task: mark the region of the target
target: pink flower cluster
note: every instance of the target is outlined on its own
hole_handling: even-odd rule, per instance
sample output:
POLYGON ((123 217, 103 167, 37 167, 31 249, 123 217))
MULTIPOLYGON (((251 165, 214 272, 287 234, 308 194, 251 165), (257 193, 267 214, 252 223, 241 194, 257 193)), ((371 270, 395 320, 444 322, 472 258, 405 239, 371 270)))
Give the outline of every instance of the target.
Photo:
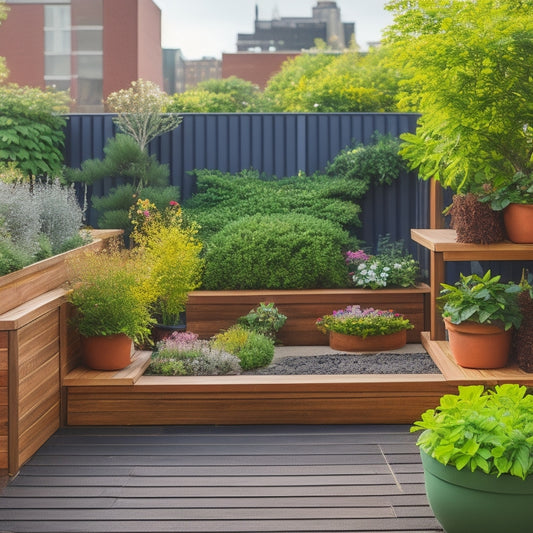
POLYGON ((163 341, 165 348, 177 350, 181 351, 191 349, 198 340, 198 335, 192 332, 175 332, 163 341))
POLYGON ((366 261, 371 257, 362 250, 357 250, 356 252, 350 251, 346 252, 346 263, 350 264, 351 263, 357 263, 361 262, 366 261))

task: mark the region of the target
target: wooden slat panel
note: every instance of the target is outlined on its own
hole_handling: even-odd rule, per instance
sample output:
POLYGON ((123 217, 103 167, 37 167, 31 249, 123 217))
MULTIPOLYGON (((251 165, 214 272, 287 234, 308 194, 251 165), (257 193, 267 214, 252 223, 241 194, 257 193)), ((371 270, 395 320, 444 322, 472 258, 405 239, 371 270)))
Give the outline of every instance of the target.
MULTIPOLYGON (((107 245, 107 241, 122 234, 122 230, 92 230, 94 242, 81 248, 63 253, 39 262, 12 273, 0 277, 0 315, 20 306, 24 307, 28 301, 36 298, 48 292, 52 292, 63 285, 67 279, 66 259, 87 250, 98 250, 107 245)), ((0 329, 2 329, 2 320, 0 316, 0 329)), ((8 327, 4 329, 15 329, 15 327, 8 327)))
POLYGON ((35 424, 19 435, 19 467, 32 457, 33 455, 52 434, 59 428, 60 412, 59 402, 57 402, 42 416, 37 420, 35 424))
POLYGON ((205 338, 210 337, 234 324, 237 318, 246 314, 261 302, 274 302, 280 311, 288 317, 287 322, 277 335, 284 345, 328 345, 327 337, 317 330, 315 322, 318 317, 349 305, 358 304, 362 306, 388 309, 392 308, 410 319, 416 328, 407 332, 408 342, 415 343, 420 341, 419 336, 425 326, 425 307, 430 288, 423 284, 415 289, 393 289, 369 290, 355 289, 264 291, 196 291, 189 293, 186 312, 188 329, 205 338))
POLYGON ((186 387, 157 387, 140 385, 142 378, 134 387, 68 387, 68 425, 155 424, 266 424, 383 423, 406 423, 415 419, 425 410, 437 404, 440 396, 447 392, 454 392, 455 388, 438 379, 424 384, 419 391, 413 392, 413 385, 391 383, 386 387, 379 383, 362 385, 362 391, 352 384, 351 391, 341 392, 335 384, 317 391, 312 384, 295 388, 294 383, 285 390, 279 390, 276 385, 259 388, 252 385, 236 390, 194 392, 186 387))

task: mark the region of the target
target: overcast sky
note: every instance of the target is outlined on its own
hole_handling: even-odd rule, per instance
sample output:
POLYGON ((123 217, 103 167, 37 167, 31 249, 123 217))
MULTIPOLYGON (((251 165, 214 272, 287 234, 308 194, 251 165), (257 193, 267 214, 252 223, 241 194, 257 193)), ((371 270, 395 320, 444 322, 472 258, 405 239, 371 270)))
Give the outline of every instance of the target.
MULTIPOLYGON (((187 0, 153 0, 162 9, 162 44, 164 48, 180 48, 186 59, 198 59, 205 56, 221 58, 222 52, 236 52, 237 33, 254 33, 255 4, 259 5, 259 20, 271 20, 274 9, 282 17, 312 17, 312 7, 317 5, 317 0, 187 0)), ((357 42, 362 49, 366 49, 366 42, 380 40, 381 30, 392 22, 390 13, 385 11, 383 6, 388 0, 337 0, 337 5, 340 9, 343 22, 355 22, 357 42)))

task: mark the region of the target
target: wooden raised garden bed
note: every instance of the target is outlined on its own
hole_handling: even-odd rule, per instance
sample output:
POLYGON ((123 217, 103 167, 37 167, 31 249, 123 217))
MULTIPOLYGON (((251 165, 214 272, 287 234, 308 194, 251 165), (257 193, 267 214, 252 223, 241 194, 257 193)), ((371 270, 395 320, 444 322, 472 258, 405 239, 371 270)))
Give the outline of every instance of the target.
POLYGON ((429 308, 428 308, 430 289, 427 284, 421 284, 414 288, 402 289, 381 289, 377 290, 359 289, 276 290, 210 291, 196 291, 189 293, 186 309, 187 329, 198 334, 203 338, 208 338, 229 327, 241 316, 245 315, 260 303, 274 302, 280 311, 288 317, 286 323, 280 331, 278 337, 283 345, 328 345, 328 337, 316 329, 315 322, 318 317, 350 305, 358 304, 362 307, 371 307, 383 309, 393 309, 409 318, 415 327, 408 332, 407 343, 420 343, 420 333, 428 329, 429 308))
POLYGON ((102 249, 111 240, 122 234, 121 230, 100 230, 93 233, 93 243, 36 263, 18 271, 0 277, 0 473, 16 473, 18 469, 60 426, 62 421, 61 402, 61 378, 78 364, 77 338, 67 327, 69 316, 69 307, 66 303, 64 285, 68 278, 66 259, 90 249, 102 249))

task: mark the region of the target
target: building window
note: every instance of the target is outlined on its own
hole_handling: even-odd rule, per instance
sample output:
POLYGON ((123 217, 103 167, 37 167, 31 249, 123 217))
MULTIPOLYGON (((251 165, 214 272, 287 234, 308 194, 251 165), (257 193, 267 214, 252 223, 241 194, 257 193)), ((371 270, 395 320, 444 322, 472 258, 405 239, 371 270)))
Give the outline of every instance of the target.
POLYGON ((46 85, 69 89, 70 85, 65 83, 71 77, 71 30, 70 5, 44 5, 44 20, 45 24, 44 31, 45 76, 46 85))
POLYGON ((73 96, 78 110, 91 111, 103 111, 103 4, 102 0, 72 0, 73 62, 76 66, 76 92, 73 96))

